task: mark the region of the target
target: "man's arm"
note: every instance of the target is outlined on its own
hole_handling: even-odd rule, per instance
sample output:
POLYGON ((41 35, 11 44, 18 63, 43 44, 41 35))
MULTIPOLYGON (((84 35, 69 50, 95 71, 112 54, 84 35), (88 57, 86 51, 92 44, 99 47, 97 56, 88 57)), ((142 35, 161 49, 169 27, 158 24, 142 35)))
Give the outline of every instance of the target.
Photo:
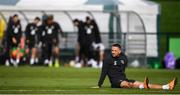
POLYGON ((43 33, 45 29, 43 28, 46 26, 43 25, 39 25, 41 26, 38 26, 37 34, 38 40, 37 42, 39 47, 40 48, 43 42, 43 35, 44 37, 43 33))
POLYGON ((25 31, 26 43, 26 44, 29 43, 29 38, 31 30, 30 32, 30 26, 29 23, 26 27, 25 31))
POLYGON ((128 61, 128 59, 126 55, 125 56, 125 67, 127 67, 128 61))
POLYGON ((8 24, 6 31, 6 40, 8 43, 12 42, 12 32, 13 34, 12 30, 13 32, 12 25, 10 24, 8 24))
POLYGON ((105 60, 103 63, 103 65, 100 78, 98 84, 99 87, 101 87, 105 79, 106 75, 108 71, 108 60, 105 60))
POLYGON ((65 36, 59 23, 56 22, 56 26, 58 31, 58 35, 60 32, 62 38, 63 37, 65 36))
POLYGON ((22 36, 22 27, 20 23, 19 24, 18 33, 16 37, 15 37, 19 45, 20 41, 20 40, 22 36))

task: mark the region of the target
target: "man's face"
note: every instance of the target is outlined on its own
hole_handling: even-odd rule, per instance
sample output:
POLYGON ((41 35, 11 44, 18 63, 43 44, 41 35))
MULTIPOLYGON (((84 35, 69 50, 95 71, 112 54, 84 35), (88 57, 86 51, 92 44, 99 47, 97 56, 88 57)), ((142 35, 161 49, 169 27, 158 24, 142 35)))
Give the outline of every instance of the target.
POLYGON ((40 21, 38 20, 37 20, 34 20, 34 22, 37 26, 40 21))
POLYGON ((50 25, 54 22, 52 21, 54 20, 50 19, 48 21, 47 19, 47 24, 50 25))
POLYGON ((112 46, 111 51, 113 57, 118 57, 121 52, 121 51, 118 47, 112 46))
POLYGON ((78 26, 79 23, 78 22, 74 22, 74 26, 78 26))
POLYGON ((91 24, 91 20, 89 20, 91 19, 87 20, 87 24, 91 24))
POLYGON ((18 16, 14 16, 16 17, 13 17, 13 20, 15 23, 18 22, 19 19, 18 16))

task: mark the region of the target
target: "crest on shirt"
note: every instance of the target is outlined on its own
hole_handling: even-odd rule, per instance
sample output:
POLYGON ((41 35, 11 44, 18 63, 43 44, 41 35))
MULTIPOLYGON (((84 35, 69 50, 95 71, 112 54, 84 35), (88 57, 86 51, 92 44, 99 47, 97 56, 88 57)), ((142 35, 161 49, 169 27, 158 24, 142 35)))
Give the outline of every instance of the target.
POLYGON ((35 29, 31 31, 31 35, 35 35, 35 29))
POLYGON ((114 61, 114 65, 117 65, 117 61, 114 61))
POLYGON ((14 25, 13 27, 14 31, 13 31, 16 35, 19 31, 19 27, 21 26, 17 25, 17 26, 14 25))
POLYGON ((15 27, 14 32, 16 34, 19 32, 17 27, 15 27))

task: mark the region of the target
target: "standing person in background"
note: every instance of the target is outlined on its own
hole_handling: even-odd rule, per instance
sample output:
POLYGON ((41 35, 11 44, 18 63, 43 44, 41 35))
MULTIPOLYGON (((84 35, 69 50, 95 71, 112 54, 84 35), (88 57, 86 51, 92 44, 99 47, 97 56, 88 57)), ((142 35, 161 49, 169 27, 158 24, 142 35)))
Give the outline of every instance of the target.
POLYGON ((59 47, 59 33, 61 33, 61 36, 64 37, 63 34, 62 30, 60 26, 57 22, 54 21, 53 15, 49 15, 47 18, 46 22, 42 25, 40 31, 41 29, 42 37, 42 49, 43 51, 41 52, 45 54, 43 54, 44 56, 44 64, 46 64, 50 66, 52 66, 53 63, 57 64, 58 66, 59 62, 59 56, 60 52, 59 47))
MULTIPOLYGON (((10 17, 7 28, 6 33, 7 48, 7 52, 8 56, 6 61, 8 61, 10 58, 10 62, 15 66, 17 66, 19 64, 20 60, 19 58, 16 58, 15 62, 12 57, 9 55, 11 50, 14 48, 17 48, 18 47, 20 43, 20 39, 22 34, 21 25, 19 18, 17 14, 15 14, 12 18, 10 17)), ((8 65, 8 62, 6 62, 6 65, 8 65)))
POLYGON ((86 35, 85 23, 83 21, 76 19, 72 21, 74 22, 73 23, 76 28, 77 26, 78 31, 77 44, 78 49, 77 47, 76 49, 77 53, 76 58, 76 62, 75 67, 78 67, 79 68, 83 66, 84 65, 86 65, 86 59, 88 55, 87 48, 87 44, 86 46, 87 42, 87 38, 86 37, 87 33, 86 35))
POLYGON ((95 40, 95 31, 93 31, 94 27, 91 22, 91 19, 88 17, 86 17, 85 27, 86 31, 85 34, 86 32, 86 40, 87 38, 86 44, 86 48, 87 52, 88 56, 87 54, 88 59, 88 63, 87 61, 88 65, 89 65, 95 68, 97 68, 97 63, 94 59, 94 52, 95 54, 93 47, 93 43, 95 40))
MULTIPOLYGON (((8 28, 6 28, 5 32, 5 36, 4 43, 6 49, 5 56, 5 65, 8 66, 10 65, 10 43, 9 34, 11 33, 8 32, 8 28)), ((10 16, 7 24, 7 27, 9 26, 9 28, 11 23, 12 23, 13 18, 14 17, 10 16)))
POLYGON ((44 32, 43 28, 46 24, 48 16, 47 14, 43 14, 42 16, 42 20, 41 25, 40 23, 38 30, 39 28, 38 35, 38 43, 37 47, 39 54, 38 52, 39 60, 39 64, 43 65, 44 63, 45 57, 43 56, 45 56, 43 52, 43 48, 44 49, 42 45, 43 45, 43 39, 45 32, 44 34, 45 30, 44 32))
POLYGON ((87 16, 86 18, 86 22, 89 22, 92 26, 92 30, 94 33, 94 40, 92 44, 93 47, 95 52, 94 56, 94 60, 95 58, 98 62, 99 63, 94 66, 95 67, 102 68, 104 54, 104 50, 105 48, 102 42, 99 29, 97 23, 94 21, 96 20, 90 19, 91 18, 87 16))
POLYGON ((36 17, 32 23, 29 23, 26 27, 25 33, 26 39, 26 44, 28 47, 28 51, 30 51, 30 62, 29 62, 32 66, 34 63, 38 63, 37 49, 38 39, 38 35, 39 29, 38 25, 40 21, 40 18, 38 17, 36 17))

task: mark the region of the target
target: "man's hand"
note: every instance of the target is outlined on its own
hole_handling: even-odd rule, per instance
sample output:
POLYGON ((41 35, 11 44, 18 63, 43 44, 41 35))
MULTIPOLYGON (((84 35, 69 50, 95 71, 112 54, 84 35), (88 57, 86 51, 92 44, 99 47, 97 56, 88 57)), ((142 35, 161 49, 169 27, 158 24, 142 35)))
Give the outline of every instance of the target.
POLYGON ((27 41, 25 42, 29 44, 30 41, 29 40, 25 40, 27 41))
POLYGON ((15 45, 17 42, 17 41, 13 36, 12 41, 15 45))
POLYGON ((101 87, 97 86, 93 86, 95 87, 90 87, 96 89, 101 87))

